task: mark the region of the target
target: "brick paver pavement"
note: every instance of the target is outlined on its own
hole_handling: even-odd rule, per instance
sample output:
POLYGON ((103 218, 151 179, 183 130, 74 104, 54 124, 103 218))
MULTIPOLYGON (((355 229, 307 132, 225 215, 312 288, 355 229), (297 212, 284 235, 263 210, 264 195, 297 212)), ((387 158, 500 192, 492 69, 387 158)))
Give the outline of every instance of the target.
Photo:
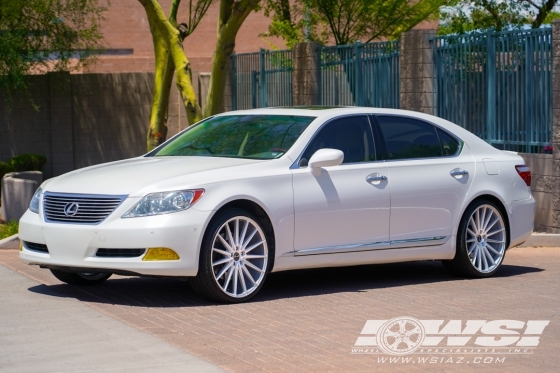
POLYGON ((558 353, 560 346, 560 248, 516 248, 508 252, 504 265, 497 276, 488 279, 470 280, 454 278, 447 273, 439 262, 421 262, 284 272, 270 275, 260 294, 248 303, 236 305, 216 305, 201 300, 194 295, 184 280, 114 277, 99 287, 78 287, 62 284, 46 270, 21 264, 16 250, 0 250, 0 263, 38 281, 29 291, 64 297, 74 297, 98 310, 180 347, 232 372, 304 372, 437 371, 470 372, 474 370, 498 372, 560 372, 558 353), (506 319, 519 320, 551 320, 541 336, 539 345, 531 355, 500 355, 505 361, 496 363, 494 355, 483 355, 482 359, 493 356, 493 363, 475 363, 473 355, 464 355, 465 359, 457 364, 459 355, 426 355, 437 357, 437 363, 383 363, 379 359, 388 355, 351 354, 352 348, 366 321, 376 319, 385 320, 401 316, 411 316, 418 319, 465 320, 471 319, 488 320, 506 319))

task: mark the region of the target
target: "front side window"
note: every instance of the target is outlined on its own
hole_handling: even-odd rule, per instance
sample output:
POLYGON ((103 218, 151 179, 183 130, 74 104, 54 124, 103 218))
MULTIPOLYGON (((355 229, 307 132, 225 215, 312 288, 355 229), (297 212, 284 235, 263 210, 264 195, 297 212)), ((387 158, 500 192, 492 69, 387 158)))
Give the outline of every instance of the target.
POLYGON ((438 157, 442 157, 442 148, 435 127, 425 122, 410 118, 394 116, 377 116, 379 126, 385 145, 388 160, 408 159, 438 157))
POLYGON ((318 150, 325 148, 329 148, 341 150, 344 154, 344 158, 343 163, 367 162, 376 160, 371 129, 367 116, 351 116, 333 120, 322 127, 305 150, 299 163, 300 167, 305 167, 313 154, 318 150))
POLYGON ((316 118, 307 116, 271 115, 229 115, 214 117, 195 126, 182 134, 156 152, 153 156, 193 156, 226 157, 257 159, 272 159, 280 157, 288 150, 307 127, 316 118))

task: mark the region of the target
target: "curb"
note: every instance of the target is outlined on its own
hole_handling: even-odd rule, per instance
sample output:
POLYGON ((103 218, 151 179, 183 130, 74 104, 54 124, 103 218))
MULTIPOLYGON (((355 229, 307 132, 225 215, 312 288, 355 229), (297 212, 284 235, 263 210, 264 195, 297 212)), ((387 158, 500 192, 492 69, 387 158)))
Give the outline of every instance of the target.
POLYGON ((4 239, 0 240, 0 249, 19 249, 19 236, 20 235, 16 234, 11 236, 4 239))
POLYGON ((533 233, 524 243, 517 247, 560 247, 560 234, 533 233))

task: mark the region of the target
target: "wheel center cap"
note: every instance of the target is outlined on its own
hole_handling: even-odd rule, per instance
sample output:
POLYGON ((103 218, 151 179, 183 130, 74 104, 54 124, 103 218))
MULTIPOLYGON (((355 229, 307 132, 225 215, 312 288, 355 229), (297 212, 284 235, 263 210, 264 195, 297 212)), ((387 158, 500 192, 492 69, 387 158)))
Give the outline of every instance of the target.
POLYGON ((233 259, 236 261, 239 261, 240 257, 240 253, 239 252, 235 252, 233 255, 233 259))

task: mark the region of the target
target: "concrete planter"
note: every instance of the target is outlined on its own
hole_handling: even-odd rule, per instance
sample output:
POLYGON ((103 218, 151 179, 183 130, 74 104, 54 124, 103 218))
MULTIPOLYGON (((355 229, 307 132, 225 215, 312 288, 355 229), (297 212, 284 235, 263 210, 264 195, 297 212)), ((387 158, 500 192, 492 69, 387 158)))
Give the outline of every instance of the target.
POLYGON ((0 213, 4 221, 14 220, 18 221, 27 209, 33 195, 42 182, 43 178, 42 172, 38 171, 26 171, 24 172, 17 172, 5 174, 1 181, 2 185, 0 213))

